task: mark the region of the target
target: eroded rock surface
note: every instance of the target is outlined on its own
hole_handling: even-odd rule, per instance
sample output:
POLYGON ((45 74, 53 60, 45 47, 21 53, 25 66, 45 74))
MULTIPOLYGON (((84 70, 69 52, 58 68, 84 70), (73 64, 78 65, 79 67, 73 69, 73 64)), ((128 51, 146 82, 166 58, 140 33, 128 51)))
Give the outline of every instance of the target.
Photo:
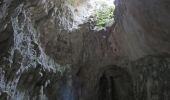
POLYGON ((93 30, 95 22, 89 19, 79 26, 80 29, 70 30, 74 25, 74 13, 73 9, 66 5, 64 0, 1 0, 0 3, 0 99, 3 100, 114 100, 112 99, 121 100, 170 100, 169 88, 170 56, 168 55, 170 47, 169 44, 169 34, 170 30, 169 25, 170 12, 169 6, 170 2, 167 0, 115 0, 116 5, 115 18, 116 23, 111 27, 109 27, 105 30, 97 31, 93 30))
POLYGON ((141 0, 143 1, 137 0, 116 0, 117 9, 116 12, 117 16, 116 17, 116 22, 117 20, 115 31, 116 36, 122 49, 121 50, 123 54, 129 58, 134 60, 147 55, 154 54, 169 53, 169 42, 170 44, 169 37, 169 31, 170 33, 169 22, 170 14, 168 13, 170 9, 169 6, 167 6, 170 2, 167 0, 141 0))
POLYGON ((0 63, 0 81, 0 92, 1 90, 0 98, 4 99, 19 100, 31 100, 35 99, 44 100, 48 99, 51 100, 71 100, 75 100, 80 98, 80 92, 81 84, 79 76, 76 76, 78 72, 82 73, 82 68, 85 73, 90 70, 94 69, 91 64, 100 66, 108 63, 102 61, 106 61, 112 63, 111 59, 108 61, 108 57, 112 58, 112 49, 106 44, 110 44, 107 40, 109 32, 101 32, 99 33, 92 30, 92 25, 90 21, 85 23, 80 26, 81 28, 76 30, 70 31, 69 29, 73 24, 73 13, 69 7, 63 3, 64 1, 57 0, 52 1, 48 0, 42 1, 37 0, 31 1, 3 0, 5 1, 1 1, 0 9, 1 13, 0 22, 1 23, 0 30, 1 35, 0 42, 0 63))

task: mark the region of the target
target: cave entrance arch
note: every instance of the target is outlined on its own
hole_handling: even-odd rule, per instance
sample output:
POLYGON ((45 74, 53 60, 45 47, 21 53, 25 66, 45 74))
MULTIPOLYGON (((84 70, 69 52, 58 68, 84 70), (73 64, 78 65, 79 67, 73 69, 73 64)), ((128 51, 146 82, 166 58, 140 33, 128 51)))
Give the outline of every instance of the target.
POLYGON ((127 71, 126 71, 123 69, 119 67, 115 66, 108 66, 106 67, 102 69, 101 68, 100 76, 98 82, 98 100, 134 100, 133 93, 133 87, 131 78, 127 71))

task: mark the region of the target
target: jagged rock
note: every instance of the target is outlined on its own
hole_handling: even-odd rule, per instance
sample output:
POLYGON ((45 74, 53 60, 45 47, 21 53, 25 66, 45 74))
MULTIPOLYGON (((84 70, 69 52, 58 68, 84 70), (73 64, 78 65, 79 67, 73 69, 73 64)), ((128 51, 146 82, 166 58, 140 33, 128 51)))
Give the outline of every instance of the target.
MULTIPOLYGON (((170 4, 169 0, 116 0, 115 23, 111 26, 107 27, 106 30, 96 31, 94 30, 94 24, 92 20, 86 21, 80 25, 78 29, 71 29, 74 24, 74 16, 80 9, 74 9, 67 5, 66 5, 64 0, 1 0, 0 3, 0 99, 3 100, 114 100, 169 100, 170 96, 169 87, 169 61, 170 57, 168 53, 170 48, 169 43, 169 34, 170 30, 169 26, 170 10, 168 4, 170 4)), ((80 5, 81 1, 77 0, 76 5, 80 5)))

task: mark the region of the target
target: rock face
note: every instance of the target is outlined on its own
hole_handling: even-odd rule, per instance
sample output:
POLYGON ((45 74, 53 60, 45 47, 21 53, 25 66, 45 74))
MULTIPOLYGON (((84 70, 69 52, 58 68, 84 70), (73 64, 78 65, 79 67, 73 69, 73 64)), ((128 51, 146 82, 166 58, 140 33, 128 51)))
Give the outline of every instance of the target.
MULTIPOLYGON (((64 1, 57 0, 51 1, 50 0, 40 1, 38 0, 30 1, 5 0, 0 2, 0 24, 0 36, 1 34, 0 43, 0 99, 5 100, 32 100, 36 99, 41 100, 76 100, 80 98, 80 90, 82 87, 82 83, 78 74, 82 74, 82 77, 89 77, 89 75, 85 76, 84 73, 89 72, 89 70, 96 69, 91 66, 96 65, 100 67, 101 66, 112 62, 113 54, 111 53, 112 51, 106 38, 109 32, 101 32, 99 33, 92 30, 91 21, 85 23, 80 26, 81 28, 77 30, 69 31, 69 29, 73 24, 73 13, 69 7, 65 5, 64 1)), ((87 81, 87 78, 86 79, 83 81, 87 81)))
POLYGON ((121 66, 128 70, 133 82, 133 96, 135 100, 168 100, 170 95, 169 88, 169 67, 169 44, 170 42, 168 38, 170 34, 169 21, 170 16, 168 12, 170 8, 166 5, 170 3, 170 2, 166 0, 127 0, 116 0, 116 4, 117 8, 115 14, 116 12, 116 23, 114 31, 114 36, 117 40, 118 45, 121 56, 126 57, 130 60, 130 62, 122 61, 124 64, 118 66, 121 66))
POLYGON ((118 42, 121 46, 121 50, 125 56, 129 58, 134 60, 147 55, 153 54, 169 53, 169 42, 170 44, 169 38, 170 34, 168 33, 170 32, 169 23, 170 14, 168 13, 170 9, 169 6, 167 6, 170 2, 167 0, 145 0, 141 1, 137 0, 131 0, 125 1, 127 0, 116 0, 117 9, 116 14, 117 14, 116 19, 117 21, 115 31, 116 37, 118 38, 119 42, 118 42))
POLYGON ((37 1, 39 0, 31 1, 25 1, 9 0, 5 0, 1 2, 1 10, 0 14, 1 16, 0 20, 1 26, 0 25, 1 33, 1 42, 0 49, 1 53, 0 56, 1 76, 0 80, 1 94, 0 98, 5 99, 3 100, 9 99, 13 100, 15 99, 19 100, 48 99, 46 98, 53 99, 58 98, 57 96, 59 93, 59 84, 63 84, 59 81, 62 75, 65 70, 70 65, 61 65, 57 63, 50 57, 46 54, 42 47, 43 46, 40 38, 43 36, 43 32, 40 37, 40 33, 38 29, 43 25, 39 25, 42 21, 46 22, 46 20, 50 19, 54 11, 55 11, 54 6, 55 2, 47 1, 37 1), (54 93, 50 93, 51 90, 54 93), (47 88, 44 90, 45 86, 47 88))
POLYGON ((168 5, 170 2, 167 0, 115 0, 116 5, 115 18, 116 23, 105 31, 96 31, 92 30, 93 26, 93 21, 90 20, 79 26, 81 28, 70 31, 70 29, 74 23, 74 13, 70 7, 65 4, 64 0, 12 0, 1 0, 0 3, 0 100, 169 100, 170 98, 170 82, 169 78, 170 68, 170 56, 168 55, 170 47, 169 34, 170 30, 169 25, 169 13, 170 9, 168 5))

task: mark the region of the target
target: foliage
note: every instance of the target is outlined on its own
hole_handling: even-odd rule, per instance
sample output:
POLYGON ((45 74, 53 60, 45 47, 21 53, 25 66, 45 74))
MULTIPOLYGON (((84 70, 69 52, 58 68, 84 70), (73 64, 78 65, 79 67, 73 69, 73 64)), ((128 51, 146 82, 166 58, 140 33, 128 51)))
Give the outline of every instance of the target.
POLYGON ((113 17, 114 7, 112 6, 105 6, 104 4, 104 6, 96 11, 96 26, 101 29, 105 27, 107 23, 108 24, 109 24, 113 22, 113 17))

